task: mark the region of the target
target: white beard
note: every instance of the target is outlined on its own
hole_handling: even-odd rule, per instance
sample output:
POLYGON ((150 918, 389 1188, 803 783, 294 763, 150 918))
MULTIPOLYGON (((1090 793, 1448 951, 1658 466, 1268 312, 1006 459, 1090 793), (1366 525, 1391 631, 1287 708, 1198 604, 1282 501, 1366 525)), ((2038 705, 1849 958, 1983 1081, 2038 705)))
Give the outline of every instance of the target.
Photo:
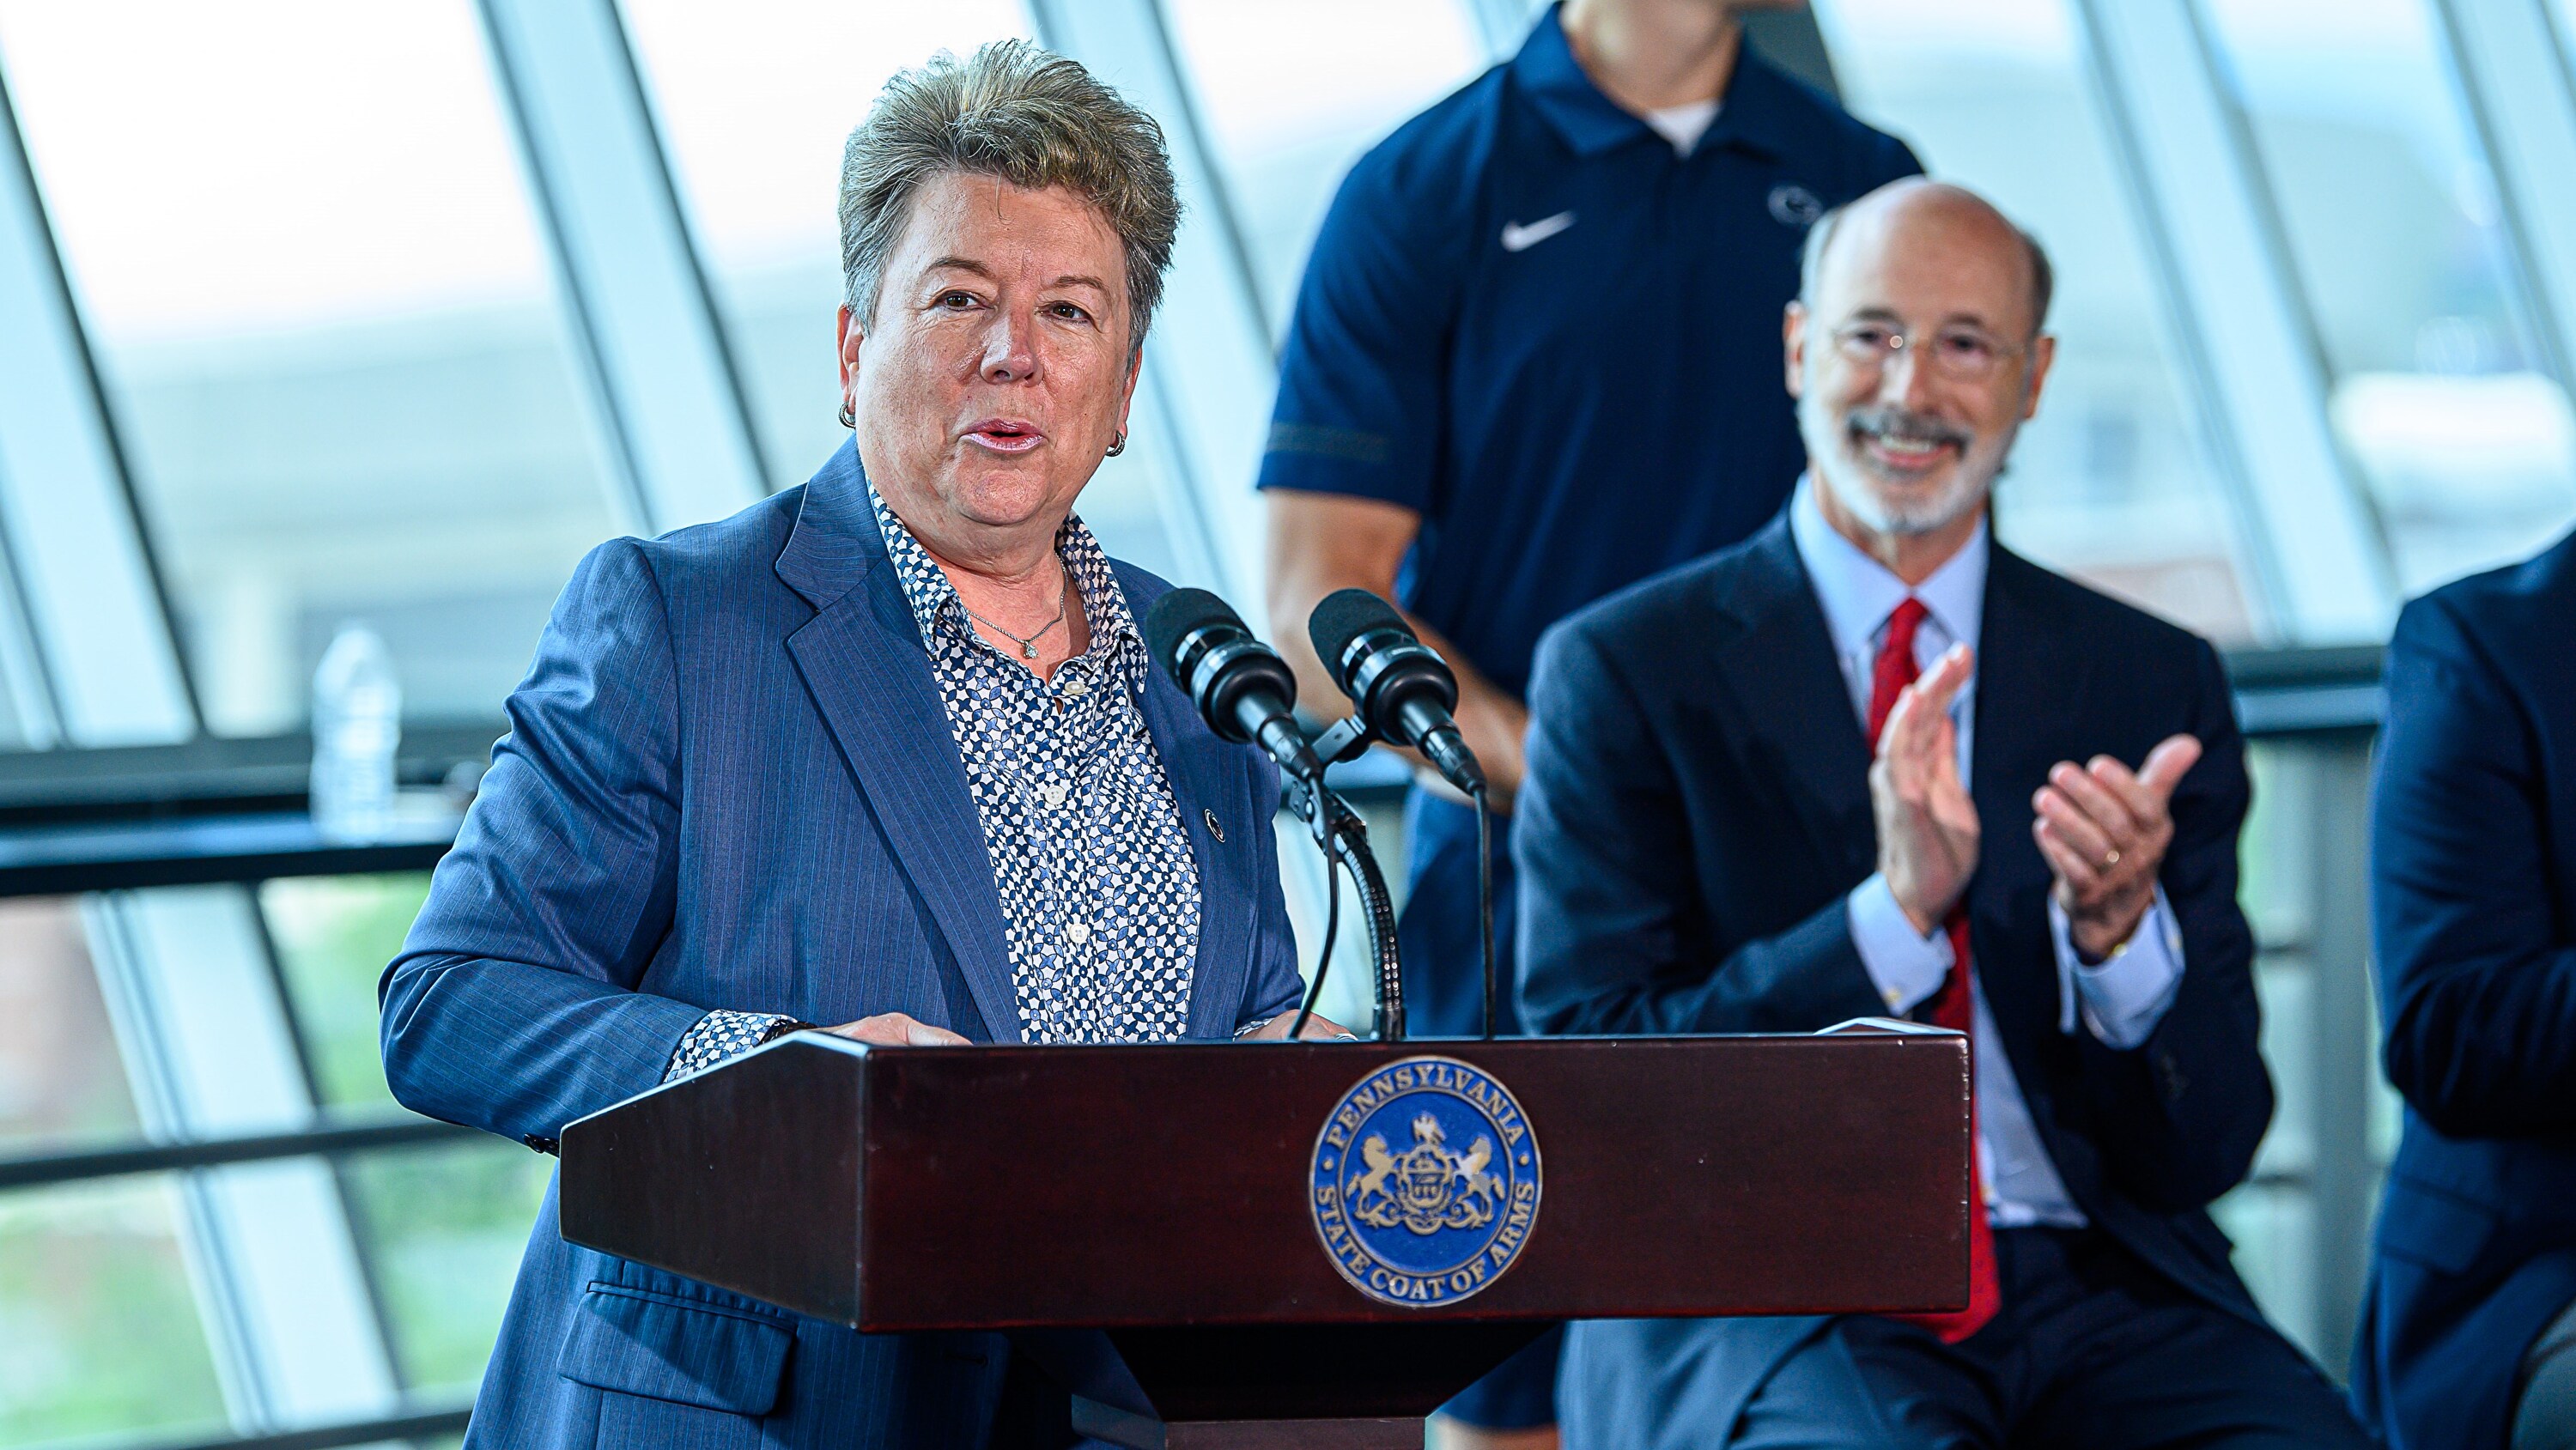
POLYGON ((1963 517, 1984 502, 1993 479, 1959 467, 1940 492, 1893 502, 1881 493, 1874 478, 1845 452, 1850 435, 1812 384, 1799 401, 1798 412, 1812 467, 1838 503, 1873 533, 1908 538, 1939 531, 1963 517))

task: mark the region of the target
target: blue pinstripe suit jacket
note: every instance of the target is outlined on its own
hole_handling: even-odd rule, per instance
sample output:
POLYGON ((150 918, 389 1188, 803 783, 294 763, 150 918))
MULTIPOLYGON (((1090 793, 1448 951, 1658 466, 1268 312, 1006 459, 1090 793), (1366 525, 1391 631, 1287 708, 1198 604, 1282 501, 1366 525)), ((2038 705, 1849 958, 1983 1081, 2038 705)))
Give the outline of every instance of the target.
MULTIPOLYGON (((827 1024, 897 1010, 979 1040, 1016 1041, 1019 1029, 996 886, 962 767, 914 620, 888 563, 853 447, 845 445, 811 481, 722 521, 648 542, 619 538, 585 558, 556 607, 471 814, 381 992, 383 1060, 396 1097, 417 1111, 513 1137, 557 1137, 566 1122, 656 1086, 679 1038, 709 1008, 772 1011, 827 1024)), ((469 1444, 507 1447, 960 1446, 984 1441, 1008 1351, 999 1336, 865 1336, 562 1241, 550 1187, 479 1395, 469 1444)), ((1292 1007, 1299 986, 1275 858, 1276 774, 1254 751, 1220 741, 1158 671, 1142 707, 1187 825, 1202 887, 1202 926, 1187 1022, 1191 1037, 1224 1038, 1245 1021, 1292 1007)), ((1121 564, 1117 577, 1139 615, 1168 585, 1121 564)))

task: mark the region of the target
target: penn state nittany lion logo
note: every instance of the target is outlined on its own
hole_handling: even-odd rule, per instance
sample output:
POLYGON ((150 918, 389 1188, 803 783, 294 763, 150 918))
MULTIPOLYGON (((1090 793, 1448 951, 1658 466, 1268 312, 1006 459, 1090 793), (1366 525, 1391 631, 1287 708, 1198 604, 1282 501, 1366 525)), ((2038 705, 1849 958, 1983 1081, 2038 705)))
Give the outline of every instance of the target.
POLYGON ((1443 1057, 1418 1057, 1391 1064, 1368 1075, 1335 1106, 1318 1138, 1310 1175, 1311 1207, 1318 1232, 1339 1273, 1362 1293, 1391 1304, 1425 1307, 1456 1302, 1487 1287, 1516 1261, 1535 1222, 1540 1196, 1540 1159, 1531 1126, 1506 1088, 1480 1069, 1443 1057))

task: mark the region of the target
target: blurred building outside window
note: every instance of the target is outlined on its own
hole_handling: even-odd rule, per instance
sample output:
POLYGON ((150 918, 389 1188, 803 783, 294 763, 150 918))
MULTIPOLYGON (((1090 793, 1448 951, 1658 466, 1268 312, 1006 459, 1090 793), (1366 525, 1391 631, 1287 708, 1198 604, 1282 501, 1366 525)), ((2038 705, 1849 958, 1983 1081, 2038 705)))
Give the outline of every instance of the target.
MULTIPOLYGON (((182 1247, 177 1206, 168 1176, 136 1176, 0 1193, 0 1444, 24 1444, 120 1431, 220 1429, 226 1411, 191 1285, 192 1264, 182 1247)), ((139 1121, 76 906, 62 899, 0 900, 0 1154, 58 1151, 133 1137, 139 1121)))
POLYGON ((356 7, 323 0, 249 0, 213 7, 172 0, 111 0, 75 6, 0 0, 0 60, 115 412, 211 730, 254 735, 298 726, 313 665, 341 620, 362 616, 389 640, 415 717, 490 717, 524 669, 552 601, 582 551, 616 531, 548 285, 546 264, 470 0, 396 0, 356 7))
MULTIPOLYGON (((554 1160, 493 1137, 445 1147, 373 1153, 343 1160, 338 1176, 405 1384, 409 1389, 464 1391, 478 1383, 500 1324, 519 1259, 545 1192, 554 1160)), ((427 895, 426 875, 277 879, 260 887, 260 902, 320 1102, 333 1109, 392 1107, 379 1053, 376 985, 427 895)))
POLYGON ((2060 343, 2037 418, 2024 426, 1996 500, 1997 537, 2010 547, 2225 643, 2248 642, 2258 634, 2261 603, 2248 586, 2231 515, 2199 447, 2174 367, 2159 341, 2157 298, 2129 204, 2082 78, 2071 21, 2063 0, 1816 0, 1814 8, 1849 110, 1911 143, 1932 176, 1976 188, 2039 238, 2055 263, 2056 293, 2048 325, 2060 343))
POLYGON ((2473 139, 2426 0, 2200 0, 2224 72, 2235 90, 2319 332, 2332 382, 2331 422, 2366 482, 2406 595, 2534 552, 2576 520, 2576 409, 2541 360, 2502 222, 2494 181, 2473 139))

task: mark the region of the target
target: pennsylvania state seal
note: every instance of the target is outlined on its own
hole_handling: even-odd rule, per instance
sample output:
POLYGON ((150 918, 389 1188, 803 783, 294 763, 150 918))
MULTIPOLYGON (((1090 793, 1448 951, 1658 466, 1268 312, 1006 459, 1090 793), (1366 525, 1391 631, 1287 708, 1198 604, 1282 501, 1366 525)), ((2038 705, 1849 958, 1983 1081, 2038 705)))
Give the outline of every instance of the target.
POLYGON ((1452 1058, 1414 1057, 1377 1069, 1343 1096, 1319 1133, 1310 1171, 1310 1208, 1322 1243, 1341 1275, 1364 1294, 1390 1304, 1421 1308, 1454 1303, 1482 1291, 1511 1267, 1525 1246, 1540 1202, 1540 1151, 1527 1119, 1508 1090, 1484 1071, 1452 1058))

